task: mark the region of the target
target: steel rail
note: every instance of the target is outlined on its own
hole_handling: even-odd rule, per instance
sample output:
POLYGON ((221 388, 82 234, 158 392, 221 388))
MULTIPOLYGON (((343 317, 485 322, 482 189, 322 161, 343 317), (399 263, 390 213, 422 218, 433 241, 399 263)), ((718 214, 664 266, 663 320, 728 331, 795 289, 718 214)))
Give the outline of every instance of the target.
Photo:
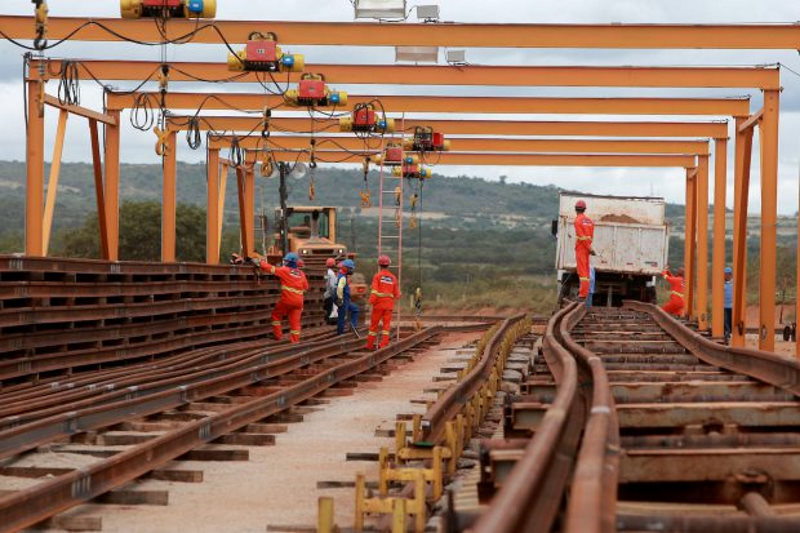
POLYGON ((257 364, 241 364, 242 368, 233 372, 225 368, 211 373, 209 379, 193 382, 190 376, 142 387, 127 387, 109 394, 106 402, 81 402, 72 409, 60 410, 58 414, 25 422, 27 418, 15 416, 3 422, 9 428, 0 431, 0 459, 15 455, 60 438, 122 422, 133 415, 144 416, 240 388, 291 372, 315 362, 346 353, 362 345, 358 339, 346 341, 339 337, 332 341, 328 340, 302 347, 300 352, 293 346, 284 346, 255 357, 257 364), (292 355, 275 361, 270 360, 272 356, 296 352, 292 355))
POLYGON ((462 380, 442 394, 432 406, 427 410, 422 419, 422 440, 429 443, 438 442, 444 434, 446 422, 452 420, 488 378, 494 365, 503 338, 513 324, 523 319, 525 314, 521 313, 511 317, 505 318, 498 329, 489 341, 479 362, 462 380))
POLYGON ((579 304, 574 304, 557 312, 548 323, 543 343, 543 353, 557 384, 556 396, 545 413, 533 437, 526 447, 523 457, 518 461, 487 509, 472 528, 477 533, 487 533, 521 531, 549 531, 556 518, 563 499, 577 453, 586 410, 584 393, 579 388, 578 363, 560 340, 562 322, 567 315, 574 312, 579 304))
POLYGON ((619 427, 616 408, 608 377, 601 358, 574 341, 569 331, 586 316, 587 308, 583 305, 577 305, 559 325, 560 335, 564 345, 583 367, 587 380, 580 385, 585 389, 591 385, 591 401, 570 488, 566 513, 565 531, 577 533, 613 533, 615 529, 620 446, 619 427))
POLYGON ((725 346, 710 340, 680 323, 658 307, 640 302, 624 301, 624 307, 649 314, 661 328, 698 358, 709 364, 753 377, 799 396, 800 396, 800 362, 795 358, 758 350, 725 346))
POLYGON ((108 458, 22 491, 0 498, 0 531, 12 531, 33 525, 60 512, 105 493, 150 471, 204 443, 209 442, 253 422, 282 411, 323 391, 338 383, 371 369, 396 355, 430 339, 440 332, 441 328, 435 326, 421 331, 388 347, 343 363, 276 392, 236 406, 227 411, 198 420, 108 458))

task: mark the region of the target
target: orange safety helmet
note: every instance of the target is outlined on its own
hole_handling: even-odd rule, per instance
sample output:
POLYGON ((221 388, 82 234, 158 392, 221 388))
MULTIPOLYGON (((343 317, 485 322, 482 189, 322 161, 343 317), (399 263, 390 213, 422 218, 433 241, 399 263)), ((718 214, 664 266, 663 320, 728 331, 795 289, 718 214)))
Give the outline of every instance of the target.
POLYGON ((334 258, 328 258, 326 261, 326 267, 330 267, 331 268, 336 266, 336 262, 334 258))
POLYGON ((578 210, 586 210, 587 206, 585 201, 583 200, 578 200, 575 205, 575 209, 578 210))
POLYGON ((387 267, 391 265, 391 260, 389 256, 385 255, 381 255, 378 259, 378 265, 381 266, 387 267))

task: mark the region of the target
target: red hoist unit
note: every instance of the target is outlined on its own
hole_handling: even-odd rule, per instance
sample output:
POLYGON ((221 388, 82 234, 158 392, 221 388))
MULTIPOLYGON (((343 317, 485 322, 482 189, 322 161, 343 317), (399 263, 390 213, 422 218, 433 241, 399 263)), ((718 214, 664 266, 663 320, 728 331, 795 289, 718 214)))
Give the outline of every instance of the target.
POLYGON ((302 72, 304 68, 304 56, 300 54, 292 54, 284 53, 278 45, 277 37, 275 33, 252 32, 249 37, 245 48, 236 54, 229 54, 227 63, 230 71, 263 72, 302 72))
POLYGON ((450 141, 446 140, 444 134, 440 132, 436 132, 430 127, 416 127, 412 138, 408 138, 404 140, 404 148, 408 151, 422 152, 441 151, 449 151, 450 147, 450 141))
POLYGON ((430 168, 424 167, 419 164, 406 164, 405 161, 402 165, 393 167, 392 170, 393 177, 404 178, 426 180, 432 178, 432 172, 430 168))
POLYGON ((122 18, 130 19, 147 18, 201 18, 208 19, 216 17, 216 0, 120 0, 120 9, 122 18))
POLYGON ((415 154, 406 153, 400 144, 388 144, 383 153, 373 157, 373 161, 377 164, 382 164, 386 166, 396 167, 401 165, 405 165, 409 166, 418 165, 420 161, 419 156, 415 154))
POLYGON ((286 92, 285 97, 286 103, 293 106, 322 107, 345 106, 347 102, 347 93, 342 91, 333 91, 328 87, 322 74, 316 74, 306 73, 301 77, 297 89, 293 89, 286 92))
POLYGON ((395 129, 395 123, 394 119, 385 118, 385 114, 377 112, 374 105, 370 103, 366 104, 361 103, 355 105, 352 114, 349 116, 340 118, 340 131, 345 132, 372 133, 377 134, 392 133, 395 129))

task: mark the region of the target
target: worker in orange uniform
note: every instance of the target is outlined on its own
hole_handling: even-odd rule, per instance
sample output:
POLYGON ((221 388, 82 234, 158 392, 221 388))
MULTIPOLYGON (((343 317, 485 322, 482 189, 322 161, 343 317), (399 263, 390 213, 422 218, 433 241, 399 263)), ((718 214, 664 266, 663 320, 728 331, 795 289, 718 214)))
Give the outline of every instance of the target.
POLYGON ((282 339, 282 320, 288 315, 290 331, 290 342, 295 343, 299 342, 301 331, 301 318, 304 302, 304 294, 310 288, 305 275, 298 267, 298 256, 294 253, 287 253, 283 261, 284 265, 280 267, 272 265, 261 259, 256 258, 252 259, 253 264, 272 275, 276 276, 281 281, 281 295, 272 312, 272 325, 274 338, 279 341, 282 339))
POLYGON ((678 317, 683 314, 684 304, 684 293, 685 289, 684 268, 679 268, 674 275, 668 269, 664 271, 662 275, 669 285, 671 290, 670 297, 667 303, 661 307, 664 311, 674 316, 678 317))
POLYGON ((589 295, 590 283, 590 255, 595 255, 592 245, 594 230, 594 223, 585 213, 587 207, 584 200, 578 200, 575 205, 576 216, 574 224, 576 239, 575 250, 577 271, 580 283, 579 287, 579 297, 581 301, 585 301, 589 295))
POLYGON ((381 255, 378 260, 380 270, 373 277, 369 302, 372 306, 371 323, 368 334, 367 349, 373 349, 377 338, 379 325, 382 323, 381 340, 378 348, 383 348, 389 344, 391 321, 395 302, 400 296, 398 281, 395 275, 388 270, 391 264, 391 259, 385 255, 381 255))

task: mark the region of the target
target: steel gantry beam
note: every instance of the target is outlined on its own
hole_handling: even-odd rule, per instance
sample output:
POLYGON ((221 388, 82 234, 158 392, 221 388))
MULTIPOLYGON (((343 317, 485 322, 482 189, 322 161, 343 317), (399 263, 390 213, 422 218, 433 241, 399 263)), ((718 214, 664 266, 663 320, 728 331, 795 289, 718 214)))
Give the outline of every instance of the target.
MULTIPOLYGON (((677 24, 487 24, 454 23, 434 24, 381 24, 358 22, 228 21, 198 22, 185 20, 171 20, 166 29, 168 38, 173 39, 194 33, 191 43, 223 43, 219 33, 230 43, 244 43, 254 29, 275 32, 287 45, 410 46, 521 48, 682 49, 800 49, 800 26, 796 24, 709 25, 677 24)), ((48 21, 48 37, 52 40, 69 38, 82 41, 119 41, 123 38, 153 43, 162 42, 164 37, 152 20, 142 19, 137 20, 104 18, 95 19, 50 17, 48 21)), ((0 20, 0 31, 15 39, 31 39, 35 37, 30 17, 18 16, 2 16, 0 20)))
MULTIPOLYGON (((435 96, 357 95, 349 94, 347 108, 351 108, 357 103, 379 100, 387 113, 454 113, 509 114, 593 114, 616 115, 686 115, 750 117, 750 102, 748 97, 732 98, 621 98, 503 97, 435 96)), ((287 110, 298 109, 283 105, 283 97, 261 93, 204 93, 170 92, 164 96, 165 107, 169 109, 237 110, 261 111, 266 107, 272 108, 281 107, 287 110)), ((107 109, 129 109, 135 107, 137 100, 145 99, 154 106, 159 106, 162 94, 155 92, 143 92, 127 93, 109 92, 107 98, 107 109)))
MULTIPOLYGON (((678 154, 709 155, 709 144, 707 140, 599 140, 525 139, 469 138, 449 138, 451 145, 450 152, 482 152, 486 153, 503 152, 574 153, 651 154, 678 154)), ((208 142, 209 149, 220 149, 229 148, 235 139, 241 149, 254 150, 263 148, 297 150, 309 149, 312 138, 317 150, 339 150, 378 154, 380 149, 371 148, 361 139, 354 137, 272 135, 266 140, 259 135, 238 136, 235 134, 213 135, 208 142)), ((429 154, 432 161, 439 161, 439 153, 429 154)))
MULTIPOLYGON (((718 88, 756 88, 766 90, 780 90, 780 70, 773 66, 737 67, 661 67, 547 66, 460 66, 416 65, 306 64, 305 71, 324 75, 327 83, 348 85, 369 84, 411 86, 415 85, 474 86, 604 87, 718 88)), ((162 67, 160 62, 134 61, 81 60, 74 63, 77 67, 77 78, 83 80, 94 79, 110 81, 141 81, 154 78, 162 67)), ((240 83, 263 83, 263 77, 256 73, 231 73, 224 62, 170 62, 169 78, 171 82, 226 81, 240 83)), ((28 75, 31 80, 51 79, 62 70, 63 60, 46 58, 44 69, 39 69, 40 59, 31 59, 28 75)), ((280 81, 297 82, 302 74, 291 73, 280 81)))

